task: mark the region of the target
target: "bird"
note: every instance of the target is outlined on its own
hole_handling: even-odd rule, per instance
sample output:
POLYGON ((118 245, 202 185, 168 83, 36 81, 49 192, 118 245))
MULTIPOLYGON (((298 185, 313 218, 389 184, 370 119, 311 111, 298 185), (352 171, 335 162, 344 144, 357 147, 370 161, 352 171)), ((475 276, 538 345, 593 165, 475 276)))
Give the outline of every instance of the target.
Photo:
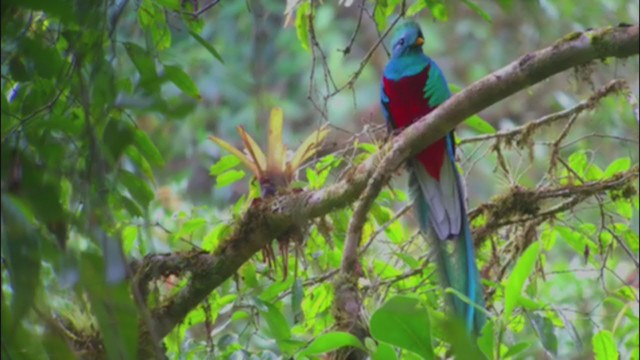
MULTIPOLYGON (((455 161, 455 140, 453 130, 407 161, 409 176, 409 190, 421 231, 429 241, 430 247, 434 253, 443 288, 452 288, 463 294, 479 307, 484 307, 483 293, 475 257, 474 245, 466 210, 464 185, 455 161)), ((381 84, 381 106, 390 131, 400 131, 431 112, 448 99, 451 95, 445 76, 435 61, 423 52, 424 36, 418 24, 411 20, 400 24, 393 32, 391 57, 384 69, 381 84)), ((486 320, 483 312, 454 294, 448 293, 446 301, 470 334, 479 334, 486 320)))

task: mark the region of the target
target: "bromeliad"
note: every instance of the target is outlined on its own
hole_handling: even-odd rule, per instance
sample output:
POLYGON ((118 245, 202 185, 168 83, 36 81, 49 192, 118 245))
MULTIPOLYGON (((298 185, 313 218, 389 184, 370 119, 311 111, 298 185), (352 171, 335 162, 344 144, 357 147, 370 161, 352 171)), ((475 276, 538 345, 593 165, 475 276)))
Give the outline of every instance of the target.
MULTIPOLYGON (((480 284, 469 223, 466 213, 463 183, 455 163, 455 144, 453 131, 429 146, 408 162, 410 174, 409 184, 421 230, 431 239, 432 247, 436 257, 442 283, 445 288, 452 288, 463 294, 473 302, 482 306, 483 302, 482 289, 480 284)), ((382 108, 388 124, 392 129, 403 129, 422 117, 428 114, 449 98, 451 94, 444 76, 437 64, 422 51, 424 37, 418 25, 412 21, 399 26, 392 39, 392 56, 384 70, 381 93, 382 108)), ((457 296, 448 294, 448 301, 457 316, 463 321, 470 332, 478 334, 485 320, 483 313, 457 296)))
POLYGON ((329 127, 325 124, 308 136, 292 155, 288 157, 287 149, 283 142, 283 114, 281 108, 275 108, 271 111, 268 132, 267 150, 265 154, 254 139, 246 132, 242 126, 238 126, 237 130, 245 147, 244 153, 222 139, 212 135, 208 138, 238 158, 245 167, 255 175, 261 185, 261 195, 265 197, 273 195, 278 191, 286 189, 292 182, 298 169, 308 160, 316 155, 329 131, 329 127))
MULTIPOLYGON (((261 197, 266 198, 289 189, 299 168, 307 161, 317 154, 329 132, 329 128, 326 123, 309 135, 293 153, 288 153, 283 141, 283 114, 281 108, 274 108, 271 112, 269 123, 266 153, 260 148, 255 140, 246 132, 242 126, 238 126, 237 129, 245 148, 244 152, 236 148, 227 142, 215 136, 210 136, 209 139, 238 158, 247 169, 252 172, 259 182, 261 190, 261 197)), ((291 241, 296 245, 295 249, 300 252, 299 246, 302 242, 304 230, 301 226, 292 226, 277 238, 282 258, 284 276, 286 277, 288 270, 288 249, 291 241)), ((271 266, 276 264, 275 254, 270 243, 263 250, 264 259, 271 266)))

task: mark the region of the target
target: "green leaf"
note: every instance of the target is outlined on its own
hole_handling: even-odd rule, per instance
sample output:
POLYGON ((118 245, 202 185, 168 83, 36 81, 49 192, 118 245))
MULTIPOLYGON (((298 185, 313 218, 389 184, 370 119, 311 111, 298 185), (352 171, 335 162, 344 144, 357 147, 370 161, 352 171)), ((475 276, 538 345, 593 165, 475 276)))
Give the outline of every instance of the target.
POLYGON ((412 17, 416 14, 423 10, 423 9, 427 7, 427 1, 421 0, 419 0, 412 3, 407 10, 406 15, 408 18, 412 17))
POLYGON ((520 342, 510 347, 508 351, 503 355, 500 357, 506 358, 515 356, 527 349, 531 346, 531 343, 527 342, 520 342))
POLYGON ((136 44, 131 42, 125 42, 124 45, 125 49, 131 60, 141 76, 141 80, 140 85, 154 92, 158 90, 159 86, 159 81, 156 69, 155 61, 143 48, 136 44))
POLYGON ((255 301, 259 301, 261 306, 259 308, 261 315, 267 323, 275 340, 287 340, 291 338, 291 332, 290 327, 281 311, 274 305, 270 303, 255 299, 255 301))
POLYGON ((568 162, 570 166, 579 176, 584 177, 584 173, 588 165, 588 158, 586 154, 582 151, 577 151, 569 156, 568 162))
POLYGON ((463 0, 464 3, 470 8, 483 18, 483 19, 489 23, 492 23, 492 20, 489 14, 485 11, 475 2, 471 0, 463 0))
POLYGON ((113 205, 117 206, 127 211, 131 216, 136 217, 143 217, 143 212, 140 206, 130 198, 124 195, 117 193, 109 201, 113 201, 113 205))
POLYGON ((186 94, 196 99, 200 100, 201 98, 198 87, 189 76, 188 74, 183 71, 180 67, 176 66, 168 65, 164 65, 164 72, 165 76, 181 90, 186 94))
POLYGON ((481 118, 477 115, 473 115, 464 121, 465 124, 471 128, 479 133, 484 134, 491 134, 496 133, 496 129, 489 123, 481 118))
POLYGON ((378 151, 378 149, 376 145, 371 143, 359 143, 357 147, 367 152, 368 153, 372 154, 378 151))
POLYGON ((203 228, 207 223, 206 219, 200 218, 193 218, 195 219, 190 219, 184 223, 181 227, 179 231, 174 234, 174 238, 178 238, 190 235, 203 228))
POLYGON ((237 170, 233 169, 223 173, 216 177, 216 187, 219 188, 227 186, 232 184, 240 180, 245 176, 245 172, 242 170, 237 170))
POLYGON ((38 232, 34 226, 32 216, 24 206, 18 200, 10 195, 3 193, 1 198, 2 220, 2 252, 7 262, 13 295, 11 299, 12 327, 19 323, 31 307, 35 298, 36 287, 39 281, 41 262, 40 244, 41 240, 38 232))
POLYGON ((449 316, 438 322, 442 324, 441 329, 443 330, 444 340, 450 344, 454 359, 483 359, 482 351, 475 345, 476 341, 474 338, 468 331, 463 321, 455 317, 449 316))
POLYGON ((138 150, 152 165, 160 167, 164 165, 164 160, 160 152, 152 141, 149 137, 144 131, 137 129, 134 135, 134 141, 135 145, 138 150))
POLYGON ((203 46, 222 64, 224 64, 223 58, 221 56, 215 48, 207 41, 195 32, 191 30, 189 30, 189 34, 199 43, 203 46))
POLYGON ((128 146, 133 143, 135 137, 133 128, 128 122, 118 118, 112 117, 106 125, 103 135, 103 142, 107 150, 113 161, 117 161, 128 146))
POLYGON ((493 359, 494 343, 494 325, 492 321, 487 321, 482 330, 480 335, 477 340, 478 347, 482 353, 486 356, 487 359, 493 359))
POLYGON ((304 50, 310 51, 309 27, 310 2, 304 2, 297 8, 296 13, 296 22, 295 20, 296 33, 299 41, 304 50))
POLYGON ((210 175, 218 176, 224 172, 233 168, 240 164, 240 160, 234 155, 230 154, 222 157, 220 160, 210 167, 210 175))
POLYGON ((552 354, 555 355, 557 354, 558 345, 558 341, 555 333, 552 321, 545 317, 539 315, 535 313, 531 313, 529 317, 531 321, 532 326, 540 339, 542 344, 544 348, 552 354))
POLYGON ((226 223, 221 222, 211 231, 207 234, 203 240, 202 245, 203 250, 207 251, 211 251, 218 246, 221 240, 232 228, 226 223))
POLYGON ((427 3, 433 17, 438 20, 444 22, 448 20, 448 11, 442 0, 427 0, 427 3))
POLYGON ((382 342, 378 344, 376 351, 372 356, 372 360, 397 360, 397 356, 395 351, 394 351, 393 347, 388 344, 382 342))
POLYGON ((138 328, 138 316, 137 309, 130 294, 129 283, 121 282, 117 284, 109 284, 105 281, 103 257, 85 252, 80 260, 81 276, 81 282, 86 290, 92 311, 97 320, 100 330, 101 337, 105 346, 108 359, 132 359, 137 358, 138 328))
POLYGON ((314 339, 309 346, 299 354, 305 356, 322 354, 346 347, 353 347, 364 350, 365 348, 358 338, 351 334, 346 332, 330 332, 321 335, 314 339))
POLYGON ((608 178, 619 173, 626 171, 631 167, 631 159, 628 157, 623 157, 617 159, 610 164, 605 171, 603 178, 608 178))
POLYGON ((517 262, 507 281, 505 288, 505 305, 503 317, 507 323, 513 311, 518 302, 525 282, 533 271, 535 264, 540 252, 540 246, 538 242, 535 242, 526 249, 517 262))
POLYGON ((615 360, 619 359, 619 354, 614 340, 613 335, 610 331, 606 330, 602 330, 595 335, 592 340, 593 350, 596 360, 615 360))
POLYGON ((431 341, 431 326, 428 312, 418 299, 405 296, 395 296, 388 301, 372 315, 370 322, 370 328, 372 336, 377 340, 385 342, 403 349, 417 353, 426 359, 434 359, 433 347, 431 341))
POLYGON ((254 264, 250 262, 246 262, 241 268, 241 272, 242 278, 247 286, 251 288, 257 288, 260 284, 257 278, 256 273, 256 268, 254 264))
POLYGON ((127 255, 131 254, 131 251, 138 237, 138 227, 132 225, 124 228, 121 235, 124 253, 127 255))
POLYGON ((125 170, 121 170, 119 174, 119 178, 122 183, 126 188, 132 197, 145 209, 154 198, 154 193, 147 183, 144 180, 130 172, 125 170))
POLYGON ((154 5, 151 0, 143 0, 138 9, 138 17, 141 25, 151 36, 151 40, 156 50, 163 50, 169 48, 171 44, 171 34, 165 18, 165 13, 164 9, 154 5))

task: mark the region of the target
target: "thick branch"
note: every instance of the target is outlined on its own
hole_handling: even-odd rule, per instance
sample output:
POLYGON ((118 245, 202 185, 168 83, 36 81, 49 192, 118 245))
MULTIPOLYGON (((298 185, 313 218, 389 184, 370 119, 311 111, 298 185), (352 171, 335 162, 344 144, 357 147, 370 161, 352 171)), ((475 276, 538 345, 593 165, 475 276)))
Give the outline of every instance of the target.
MULTIPOLYGON (((475 83, 453 97, 428 116, 394 139, 393 143, 385 147, 386 157, 381 162, 376 154, 356 169, 342 181, 334 185, 318 191, 284 195, 253 207, 247 211, 232 234, 214 254, 199 253, 182 255, 190 261, 191 282, 166 304, 153 310, 154 327, 160 336, 164 336, 212 291, 235 273, 241 265, 267 244, 288 228, 352 203, 363 191, 369 179, 379 179, 381 173, 390 173, 405 160, 448 132, 467 117, 535 83, 573 67, 608 57, 626 57, 639 54, 639 27, 635 25, 628 27, 605 28, 584 33, 577 33, 545 49, 525 55, 515 62, 475 83), (378 176, 372 176, 377 168, 378 176)), ((374 197, 379 191, 374 188, 366 192, 374 197)), ((147 269, 144 263, 140 269, 147 269)))

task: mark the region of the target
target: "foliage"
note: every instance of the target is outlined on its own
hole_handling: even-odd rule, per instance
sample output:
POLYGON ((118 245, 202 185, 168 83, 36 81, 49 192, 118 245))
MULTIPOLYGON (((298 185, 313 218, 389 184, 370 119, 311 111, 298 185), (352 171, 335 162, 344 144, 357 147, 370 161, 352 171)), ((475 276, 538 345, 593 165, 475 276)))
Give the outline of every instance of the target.
MULTIPOLYGON (((395 23, 400 12, 420 20, 427 36, 425 50, 441 64, 454 90, 571 31, 620 23, 637 23, 638 4, 619 0, 591 0, 579 5, 573 2, 457 1, 341 1, 339 5, 306 1, 221 2, 206 10, 206 2, 169 0, 117 1, 2 1, 2 118, 1 122, 2 260, 2 354, 13 359, 66 358, 135 358, 146 349, 148 317, 140 308, 160 309, 190 285, 197 269, 156 274, 142 289, 133 286, 141 259, 150 254, 212 252, 223 243, 258 191, 238 169, 242 157, 225 155, 205 138, 212 133, 235 150, 235 126, 244 125, 242 140, 257 149, 247 133, 266 139, 269 109, 279 106, 288 117, 278 136, 304 150, 313 145, 301 139, 325 138, 328 121, 335 129, 317 154, 303 153, 290 171, 299 169, 295 187, 319 190, 345 176, 378 149, 385 135, 377 106, 379 73, 388 56, 378 39, 395 23)), ((460 163, 466 178, 490 320, 476 346, 488 358, 581 357, 638 359, 638 124, 632 112, 637 109, 638 62, 609 59, 552 79, 471 118, 458 131, 460 163), (553 112, 570 109, 587 97, 590 105, 552 122, 531 126, 531 120, 553 112), (628 82, 597 97, 589 97, 615 76, 628 82), (499 135, 504 128, 516 131, 510 136, 499 135), (630 271, 636 282, 626 280, 630 271)), ((152 351, 165 353, 170 359, 313 358, 348 346, 363 350, 374 359, 443 358, 475 348, 445 316, 434 265, 407 206, 408 199, 402 179, 380 194, 364 227, 359 285, 370 335, 360 338, 335 328, 334 286, 353 209, 337 209, 307 225, 302 254, 284 253, 300 263, 282 276, 258 257, 241 265, 239 273, 209 294, 152 351)))

